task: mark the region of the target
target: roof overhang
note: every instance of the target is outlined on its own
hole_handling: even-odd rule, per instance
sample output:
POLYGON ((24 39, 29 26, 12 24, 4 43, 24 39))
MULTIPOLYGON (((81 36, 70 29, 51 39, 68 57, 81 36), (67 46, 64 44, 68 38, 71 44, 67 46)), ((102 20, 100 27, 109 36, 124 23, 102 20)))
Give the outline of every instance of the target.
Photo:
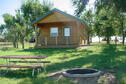
POLYGON ((61 10, 54 8, 56 9, 54 9, 50 11, 46 14, 44 16, 40 17, 31 23, 32 26, 33 24, 33 26, 41 20, 53 13, 56 12, 57 12, 64 15, 65 16, 67 16, 73 19, 83 23, 87 23, 87 21, 79 19, 79 18, 66 13, 62 11, 59 11, 61 10))

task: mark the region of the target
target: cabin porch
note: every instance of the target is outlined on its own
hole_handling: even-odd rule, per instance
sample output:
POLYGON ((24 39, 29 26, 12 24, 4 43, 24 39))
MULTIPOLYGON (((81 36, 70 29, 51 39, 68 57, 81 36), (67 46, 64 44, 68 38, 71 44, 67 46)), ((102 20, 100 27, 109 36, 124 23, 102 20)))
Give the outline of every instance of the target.
POLYGON ((79 36, 78 34, 77 25, 76 27, 76 22, 53 22, 49 23, 39 23, 38 25, 40 33, 39 38, 38 36, 38 40, 37 47, 46 48, 56 48, 56 47, 60 48, 73 47, 77 47, 77 46, 85 44, 85 41, 83 37, 77 37, 79 36))
POLYGON ((60 36, 58 37, 45 37, 40 40, 39 39, 38 47, 45 48, 59 48, 57 47, 61 48, 72 47, 76 47, 80 44, 75 43, 72 36, 68 37, 60 36))

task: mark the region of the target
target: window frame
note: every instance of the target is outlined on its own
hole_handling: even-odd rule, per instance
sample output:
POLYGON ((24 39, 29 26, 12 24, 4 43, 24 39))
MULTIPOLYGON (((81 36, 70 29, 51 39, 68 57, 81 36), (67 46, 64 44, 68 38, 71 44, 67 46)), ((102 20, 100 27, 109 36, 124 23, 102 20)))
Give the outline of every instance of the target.
POLYGON ((72 36, 71 35, 71 27, 67 26, 69 27, 64 27, 63 30, 64 28, 63 35, 63 36, 68 37, 72 36), (69 28, 69 34, 70 32, 69 36, 65 36, 65 29, 68 28, 69 28))
POLYGON ((51 27, 50 30, 50 37, 58 37, 58 32, 58 27, 51 27), (53 29, 56 28, 57 30, 57 34, 56 32, 57 35, 55 36, 52 35, 52 29, 53 29))

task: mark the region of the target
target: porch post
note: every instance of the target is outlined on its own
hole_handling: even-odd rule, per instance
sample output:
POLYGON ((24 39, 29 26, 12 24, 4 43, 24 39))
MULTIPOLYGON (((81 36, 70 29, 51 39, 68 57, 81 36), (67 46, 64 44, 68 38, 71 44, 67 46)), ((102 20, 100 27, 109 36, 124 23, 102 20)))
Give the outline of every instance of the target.
POLYGON ((86 40, 84 38, 84 46, 86 44, 86 40))
POLYGON ((35 47, 39 46, 38 45, 38 41, 37 30, 37 25, 35 25, 35 47))
POLYGON ((66 43, 68 46, 69 42, 68 39, 69 41, 69 37, 67 35, 66 39, 66 43))
POLYGON ((45 46, 47 46, 47 37, 45 37, 45 46))
POLYGON ((57 36, 56 37, 56 45, 58 45, 57 36))

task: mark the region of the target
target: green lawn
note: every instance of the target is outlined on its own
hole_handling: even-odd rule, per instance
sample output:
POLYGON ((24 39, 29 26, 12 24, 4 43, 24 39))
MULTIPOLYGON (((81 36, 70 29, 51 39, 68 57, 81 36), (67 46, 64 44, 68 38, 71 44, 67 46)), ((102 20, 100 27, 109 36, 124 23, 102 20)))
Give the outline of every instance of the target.
MULTIPOLYGON (((51 80, 46 77, 47 74, 58 71, 66 69, 75 68, 92 68, 110 72, 116 75, 119 84, 126 84, 126 48, 122 46, 118 45, 95 45, 93 46, 86 46, 82 48, 74 49, 23 49, 25 50, 19 49, 15 49, 11 48, 1 49, 0 52, 0 56, 11 55, 35 55, 48 56, 48 58, 44 60, 48 60, 52 62, 46 65, 47 72, 46 74, 42 72, 34 78, 31 77, 31 70, 23 70, 25 71, 20 70, 16 70, 8 72, 9 73, 1 77, 0 78, 0 83, 3 84, 74 84, 69 81, 70 80, 62 79, 55 81, 57 80, 51 80)), ((3 64, 6 62, 4 60, 0 60, 0 63, 3 64)))

